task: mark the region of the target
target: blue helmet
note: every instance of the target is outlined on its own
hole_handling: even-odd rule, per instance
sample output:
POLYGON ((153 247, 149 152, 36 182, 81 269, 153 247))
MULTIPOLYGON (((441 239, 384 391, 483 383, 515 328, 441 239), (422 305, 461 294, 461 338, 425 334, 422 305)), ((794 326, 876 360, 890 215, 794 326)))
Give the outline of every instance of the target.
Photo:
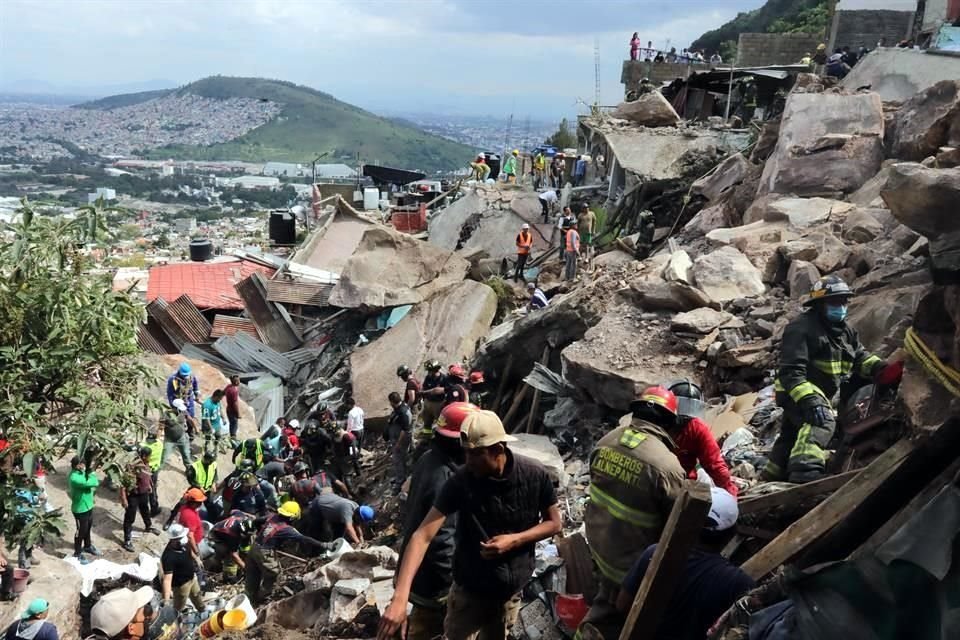
POLYGON ((192 369, 188 362, 184 362, 179 366, 178 373, 182 377, 188 376, 192 373, 192 369))
POLYGON ((374 509, 368 505, 362 505, 359 509, 359 513, 360 517, 363 522, 370 522, 374 519, 375 513, 374 509))

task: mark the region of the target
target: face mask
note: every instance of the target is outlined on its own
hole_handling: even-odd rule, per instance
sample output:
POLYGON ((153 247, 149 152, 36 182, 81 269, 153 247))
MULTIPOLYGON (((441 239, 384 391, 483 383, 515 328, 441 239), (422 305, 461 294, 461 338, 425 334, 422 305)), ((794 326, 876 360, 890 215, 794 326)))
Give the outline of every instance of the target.
POLYGON ((848 313, 848 309, 847 305, 838 305, 840 306, 831 305, 826 307, 825 314, 826 317, 829 322, 837 324, 842 323, 847 317, 848 313))

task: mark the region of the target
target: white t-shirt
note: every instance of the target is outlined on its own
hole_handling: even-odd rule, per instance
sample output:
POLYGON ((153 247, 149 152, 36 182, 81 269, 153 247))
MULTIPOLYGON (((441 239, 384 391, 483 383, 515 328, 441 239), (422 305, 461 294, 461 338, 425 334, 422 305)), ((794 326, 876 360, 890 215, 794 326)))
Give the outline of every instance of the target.
POLYGON ((549 190, 544 192, 539 195, 539 199, 543 200, 548 203, 552 204, 558 200, 558 196, 554 190, 549 190))
POLYGON ((364 430, 364 412, 360 407, 355 406, 347 413, 347 429, 352 432, 364 430))

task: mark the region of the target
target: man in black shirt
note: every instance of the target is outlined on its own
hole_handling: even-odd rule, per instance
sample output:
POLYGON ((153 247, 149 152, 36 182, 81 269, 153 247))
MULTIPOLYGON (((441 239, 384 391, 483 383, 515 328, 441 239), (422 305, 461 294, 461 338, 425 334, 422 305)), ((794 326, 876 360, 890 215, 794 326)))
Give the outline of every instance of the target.
POLYGON ((178 611, 182 610, 189 599, 198 611, 203 611, 204 605, 199 584, 197 578, 195 562, 187 544, 188 536, 188 530, 180 524, 173 524, 168 531, 170 540, 161 557, 161 563, 163 570, 162 595, 164 603, 168 603, 172 596, 174 608, 178 611))
POLYGON ((407 477, 407 454, 411 443, 412 416, 409 406, 405 403, 399 393, 391 392, 387 397, 394 411, 388 419, 387 437, 391 444, 391 451, 393 482, 393 489, 398 493, 407 477))
POLYGON ((535 543, 561 532, 562 519, 553 485, 544 468, 538 462, 514 455, 506 445, 515 438, 506 434, 498 416, 490 411, 474 411, 463 420, 460 437, 466 464, 446 482, 429 513, 408 541, 397 579, 393 600, 382 616, 378 631, 378 640, 387 640, 396 634, 405 620, 412 584, 430 545, 450 515, 458 514, 454 555, 453 584, 449 593, 443 635, 450 640, 463 640, 479 636, 483 640, 503 640, 519 613, 520 591, 533 574, 535 543))

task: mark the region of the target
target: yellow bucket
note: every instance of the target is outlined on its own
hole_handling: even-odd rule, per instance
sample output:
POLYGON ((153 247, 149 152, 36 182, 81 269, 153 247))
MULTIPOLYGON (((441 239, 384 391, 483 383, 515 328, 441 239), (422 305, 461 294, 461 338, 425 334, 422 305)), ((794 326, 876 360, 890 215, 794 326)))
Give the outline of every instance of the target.
POLYGON ((233 631, 245 629, 247 627, 246 622, 247 615, 242 609, 235 609, 226 612, 222 619, 223 629, 227 631, 233 631))

